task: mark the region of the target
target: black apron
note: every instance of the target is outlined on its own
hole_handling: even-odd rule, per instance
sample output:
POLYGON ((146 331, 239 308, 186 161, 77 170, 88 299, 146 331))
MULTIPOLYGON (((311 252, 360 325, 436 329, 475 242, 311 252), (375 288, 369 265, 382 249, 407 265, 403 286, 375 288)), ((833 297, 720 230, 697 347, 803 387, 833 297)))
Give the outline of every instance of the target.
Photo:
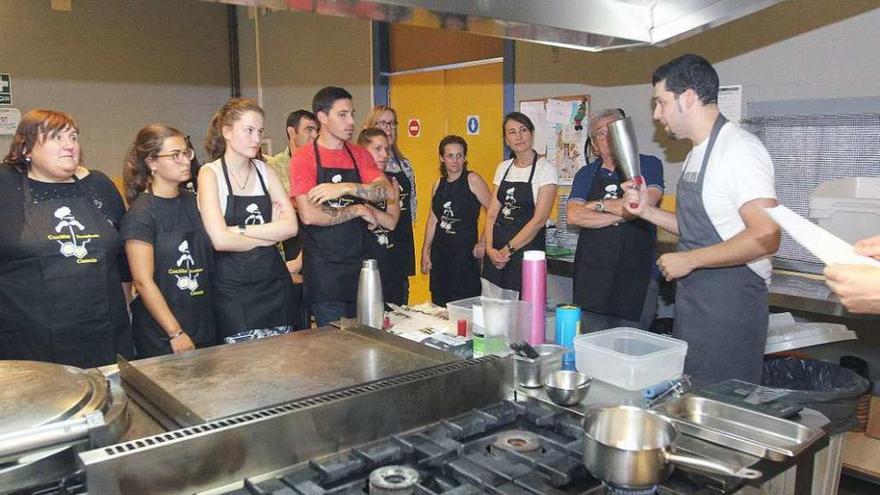
MULTIPOLYGON (((733 378, 760 384, 768 321, 768 291, 765 281, 745 264, 731 267, 698 269, 677 281, 673 336, 686 341, 688 348, 684 372, 690 374, 695 383, 709 384, 733 378)), ((683 173, 677 187, 677 220, 680 233, 678 251, 687 251, 724 242, 706 213, 702 198, 703 183, 712 150, 720 130, 727 121, 720 113, 711 132, 700 172, 695 180, 683 173)))
MULTIPOLYGON (((154 280, 167 304, 182 328, 198 348, 214 345, 217 341, 212 304, 211 274, 213 257, 212 246, 197 214, 194 197, 185 192, 181 192, 183 202, 181 206, 182 214, 188 216, 190 228, 165 231, 157 231, 153 246, 154 258, 154 280)), ((151 315, 140 296, 131 305, 133 331, 138 357, 142 358, 173 353, 167 334, 151 315)), ((157 222, 160 226, 165 222, 157 222)))
POLYGON ((96 207, 95 202, 75 176, 74 181, 83 193, 81 197, 56 199, 33 203, 27 174, 22 174, 24 224, 19 241, 22 256, 5 264, 0 273, 0 300, 4 301, 1 310, 10 312, 0 317, 0 359, 38 360, 89 368, 115 363, 117 353, 132 358, 131 329, 118 268, 122 245, 120 236, 108 218, 96 207), (26 318, 17 318, 14 313, 20 311, 26 314, 26 318))
MULTIPOLYGON (((303 300, 303 283, 298 283, 294 282, 292 288, 290 305, 296 310, 292 324, 294 330, 309 328, 309 318, 303 300)), ((281 248, 285 262, 291 261, 297 258, 302 251, 302 238, 298 235, 281 242, 281 248)), ((302 274, 302 268, 299 273, 302 274)))
MULTIPOLYGON (((357 298, 357 286, 362 261, 365 257, 368 244, 366 225, 362 219, 356 218, 339 224, 326 226, 303 225, 303 264, 304 296, 306 303, 310 305, 321 302, 355 302, 357 298)), ((313 142, 317 173, 317 184, 346 182, 357 183, 361 182, 355 158, 348 146, 343 145, 354 165, 353 169, 323 168, 317 142, 313 142)), ((325 204, 333 208, 342 208, 348 205, 363 203, 360 199, 348 195, 332 200, 328 200, 325 204)))
POLYGON ((410 209, 410 198, 413 193, 411 182, 404 172, 400 171, 396 173, 386 173, 387 177, 396 179, 399 185, 400 195, 399 201, 400 207, 400 218, 394 230, 392 230, 390 239, 392 246, 391 251, 397 270, 396 277, 400 279, 415 275, 415 255, 412 213, 410 209))
MULTIPOLYGON (((641 218, 597 229, 581 228, 574 263, 573 302, 585 310, 639 322, 652 269, 654 246, 654 234, 648 223, 641 218)), ((600 174, 601 164, 596 171, 586 201, 622 198, 621 180, 617 172, 608 177, 600 174)))
POLYGON ((478 199, 470 189, 468 176, 471 172, 467 171, 451 183, 445 177, 441 178, 431 202, 432 211, 437 220, 431 247, 430 290, 433 304, 444 306, 449 302, 479 296, 481 292, 479 261, 473 256, 473 249, 477 242, 478 220, 481 205, 478 199))
MULTIPOLYGON (((214 279, 214 303, 216 324, 219 337, 224 338, 249 330, 274 328, 292 325, 293 317, 297 308, 290 308, 292 282, 277 247, 273 245, 257 247, 245 252, 215 252, 216 275, 214 279)), ((263 178, 255 164, 252 164, 264 194, 256 196, 234 196, 225 160, 221 157, 221 164, 228 191, 226 208, 224 218, 227 226, 264 224, 272 221, 272 202, 263 178)))
MULTIPOLYGON (((537 165, 538 156, 535 154, 528 181, 524 182, 508 182, 506 178, 514 164, 514 159, 506 170, 498 189, 496 197, 502 206, 493 226, 493 248, 499 250, 505 247, 515 236, 532 218, 536 207, 532 189, 532 182, 537 165)), ((543 227, 527 245, 518 247, 517 252, 511 256, 507 264, 500 270, 493 265, 489 256, 485 256, 483 262, 483 278, 505 289, 520 291, 522 283, 522 268, 523 252, 527 250, 545 250, 545 231, 543 227)))
MULTIPOLYGON (((382 289, 383 299, 387 302, 400 304, 398 297, 394 300, 389 299, 389 290, 394 282, 399 282, 400 278, 399 274, 400 270, 392 256, 394 246, 392 239, 392 230, 387 229, 377 224, 372 230, 368 230, 367 238, 369 239, 366 258, 376 260, 378 264, 382 289)), ((385 201, 372 205, 382 211, 387 211, 387 204, 385 201)))

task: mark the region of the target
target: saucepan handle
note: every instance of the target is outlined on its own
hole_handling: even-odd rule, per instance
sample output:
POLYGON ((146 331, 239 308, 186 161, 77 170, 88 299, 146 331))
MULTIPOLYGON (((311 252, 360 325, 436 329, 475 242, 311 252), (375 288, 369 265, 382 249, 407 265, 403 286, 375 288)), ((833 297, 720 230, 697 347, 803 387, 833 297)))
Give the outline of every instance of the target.
POLYGON ((744 468, 737 470, 723 463, 703 458, 695 457, 687 455, 671 453, 666 453, 665 456, 667 462, 703 469, 734 477, 754 480, 762 477, 762 472, 751 468, 744 468))

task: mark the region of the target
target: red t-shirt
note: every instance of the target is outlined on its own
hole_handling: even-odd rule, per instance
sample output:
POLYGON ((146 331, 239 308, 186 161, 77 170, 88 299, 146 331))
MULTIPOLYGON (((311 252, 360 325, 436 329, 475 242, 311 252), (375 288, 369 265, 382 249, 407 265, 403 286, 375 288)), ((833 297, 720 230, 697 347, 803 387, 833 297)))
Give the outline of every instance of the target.
MULTIPOLYGON (((306 145, 296 151, 292 156, 290 164, 290 198, 300 195, 305 194, 317 184, 317 170, 313 145, 306 145)), ((383 175, 377 166, 371 154, 364 148, 355 144, 346 143, 357 163, 357 168, 362 183, 369 183, 383 175)), ((346 149, 332 150, 319 146, 323 168, 353 169, 354 165, 346 149)))

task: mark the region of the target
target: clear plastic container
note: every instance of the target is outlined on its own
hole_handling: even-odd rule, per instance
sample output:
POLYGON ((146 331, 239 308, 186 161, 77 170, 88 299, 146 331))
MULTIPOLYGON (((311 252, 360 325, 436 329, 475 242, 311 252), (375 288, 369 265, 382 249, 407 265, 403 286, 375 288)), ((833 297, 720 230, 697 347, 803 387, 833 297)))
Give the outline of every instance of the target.
POLYGON ((622 327, 576 336, 574 342, 576 366, 577 370, 594 378, 628 390, 639 390, 677 376, 683 372, 685 358, 687 351, 687 343, 680 340, 632 328, 622 327))
POLYGON ((473 323, 473 305, 480 305, 481 301, 480 296, 449 302, 446 305, 450 321, 455 322, 459 320, 466 320, 468 324, 468 335, 471 335, 473 323))
POLYGON ((818 225, 846 241, 852 243, 876 234, 880 229, 880 177, 849 177, 823 183, 816 187, 810 198, 810 217, 816 220, 818 225))

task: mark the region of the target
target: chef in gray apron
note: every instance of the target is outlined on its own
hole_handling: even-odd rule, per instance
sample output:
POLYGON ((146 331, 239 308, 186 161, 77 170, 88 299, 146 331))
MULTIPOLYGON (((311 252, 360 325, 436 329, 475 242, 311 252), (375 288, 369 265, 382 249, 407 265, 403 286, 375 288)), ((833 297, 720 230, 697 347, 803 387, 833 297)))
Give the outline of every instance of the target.
POLYGON ((772 181, 772 161, 758 139, 726 121, 717 107, 718 77, 710 63, 698 55, 683 55, 658 68, 653 75, 655 109, 654 116, 673 138, 689 139, 699 147, 705 145, 701 166, 697 171, 691 159, 700 155, 691 151, 677 187, 677 210, 675 214, 645 204, 645 191, 627 190, 624 205, 632 213, 680 236, 677 252, 662 255, 657 263, 667 280, 677 282, 673 335, 689 343, 684 370, 698 383, 713 383, 733 378, 760 383, 768 319, 767 289, 769 274, 766 258, 779 247, 779 228, 762 209, 776 204, 772 181), (712 176, 711 190, 703 191, 707 174, 712 176))

